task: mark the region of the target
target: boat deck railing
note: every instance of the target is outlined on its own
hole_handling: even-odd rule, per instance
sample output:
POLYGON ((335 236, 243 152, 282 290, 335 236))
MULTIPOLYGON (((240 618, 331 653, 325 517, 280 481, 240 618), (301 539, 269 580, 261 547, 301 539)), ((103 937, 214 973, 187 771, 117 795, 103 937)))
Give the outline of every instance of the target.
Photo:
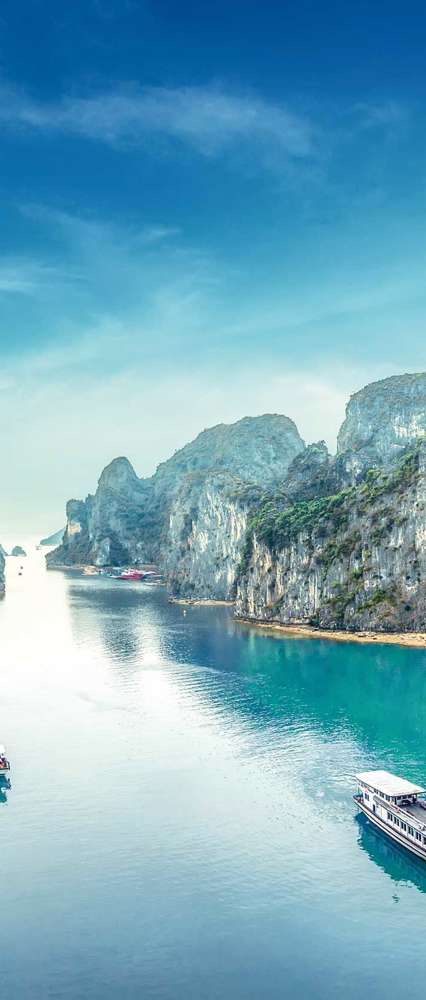
POLYGON ((415 827, 422 832, 426 829, 426 822, 422 822, 421 818, 417 817, 411 812, 410 812, 405 808, 389 802, 377 796, 373 796, 373 801, 377 804, 388 809, 391 812, 403 817, 404 821, 407 820, 411 826, 415 827))

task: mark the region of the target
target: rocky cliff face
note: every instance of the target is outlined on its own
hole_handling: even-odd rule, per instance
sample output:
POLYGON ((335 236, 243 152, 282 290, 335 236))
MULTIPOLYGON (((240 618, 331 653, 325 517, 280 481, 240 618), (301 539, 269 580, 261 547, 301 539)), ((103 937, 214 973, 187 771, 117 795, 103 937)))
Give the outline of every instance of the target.
MULTIPOLYGON (((223 491, 227 494, 241 482, 275 484, 284 477, 291 462, 305 447, 293 422, 284 416, 266 415, 258 418, 245 418, 232 425, 221 425, 207 430, 161 465, 152 479, 140 480, 126 458, 115 459, 102 473, 96 493, 83 501, 70 501, 67 506, 67 525, 62 545, 47 557, 48 565, 90 563, 98 566, 149 561, 159 562, 178 593, 211 594, 214 587, 208 576, 209 561, 225 550, 216 536, 223 528, 223 518, 218 500, 209 512, 210 538, 208 552, 200 546, 204 528, 198 532, 195 524, 197 511, 203 519, 208 498, 223 491), (196 560, 196 552, 203 553, 204 565, 196 560), (177 555, 176 544, 183 561, 177 555), (183 537, 188 528, 188 539, 183 537)), ((233 570, 234 577, 239 558, 235 555, 233 570)), ((225 496, 224 505, 229 512, 229 501, 225 496)), ((228 579, 229 573, 224 571, 221 576, 228 579)))
POLYGON ((162 565, 171 591, 176 597, 231 600, 234 596, 236 574, 244 544, 251 506, 251 492, 242 481, 225 473, 217 473, 204 477, 190 477, 183 483, 171 510, 167 545, 163 551, 162 565))
POLYGON ((412 445, 420 437, 426 434, 426 373, 396 376, 368 385, 351 397, 346 409, 346 417, 338 436, 337 463, 343 477, 354 483, 360 480, 367 469, 379 466, 389 467, 396 462, 408 445, 412 445))
POLYGON ((341 473, 335 460, 329 453, 324 441, 320 441, 307 447, 295 457, 289 467, 286 475, 281 484, 283 501, 293 502, 304 499, 310 499, 314 497, 330 494, 337 491, 341 482, 341 473))
POLYGON ((372 471, 361 485, 349 487, 335 495, 296 504, 281 511, 269 504, 261 507, 251 521, 237 587, 236 614, 244 617, 284 623, 308 623, 331 628, 391 630, 422 629, 426 626, 426 442, 420 443, 407 453, 390 472, 372 471))
POLYGON ((160 554, 161 564, 171 591, 175 596, 200 598, 233 599, 236 573, 240 561, 253 495, 260 496, 261 488, 276 485, 284 479, 291 464, 305 449, 294 422, 283 416, 267 415, 259 418, 245 418, 233 425, 220 425, 204 432, 157 471, 154 486, 155 494, 167 484, 166 494, 171 498, 168 510, 168 526, 160 554), (176 478, 177 468, 181 474, 176 478))
POLYGON ((99 566, 114 565, 142 561, 150 556, 140 530, 149 491, 137 475, 127 458, 121 457, 111 462, 102 472, 95 495, 89 495, 85 501, 69 500, 66 509, 67 523, 62 544, 46 557, 48 565, 66 565, 91 564, 99 566))
POLYGON ((282 622, 313 622, 332 628, 425 628, 425 586, 426 568, 425 479, 426 375, 405 375, 369 385, 351 398, 339 436, 337 456, 332 457, 322 441, 305 448, 294 424, 286 417, 267 415, 209 429, 161 465, 151 479, 139 480, 127 459, 117 459, 102 473, 96 493, 83 501, 69 501, 64 543, 48 557, 48 563, 93 563, 101 565, 156 561, 162 570, 171 593, 183 597, 226 599, 236 596, 237 615, 282 622))
POLYGON ((186 475, 196 473, 208 473, 212 470, 230 473, 241 480, 271 485, 282 479, 295 456, 304 450, 304 444, 293 421, 283 415, 267 414, 259 417, 246 417, 233 424, 221 424, 203 431, 191 442, 172 456, 167 462, 160 464, 152 481, 156 492, 175 492, 186 475))

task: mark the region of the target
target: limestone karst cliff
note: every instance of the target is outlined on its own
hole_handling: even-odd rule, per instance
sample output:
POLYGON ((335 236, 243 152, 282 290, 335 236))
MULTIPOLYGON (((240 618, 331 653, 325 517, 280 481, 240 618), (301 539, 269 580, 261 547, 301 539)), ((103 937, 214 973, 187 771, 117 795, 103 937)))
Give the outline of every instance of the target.
POLYGON ((171 593, 177 597, 228 600, 234 598, 236 575, 240 562, 253 500, 262 492, 259 486, 249 485, 239 478, 213 471, 208 477, 192 476, 183 483, 171 508, 167 538, 162 554, 161 563, 171 593))
POLYGON ((297 475, 289 476, 281 491, 265 495, 250 516, 242 561, 237 574, 236 613, 241 616, 286 623, 304 622, 332 628, 389 630, 426 628, 426 374, 396 376, 367 386, 350 398, 339 437, 337 455, 332 460, 321 450, 314 466, 307 451, 295 460, 297 475))
POLYGON ((239 616, 285 623, 307 623, 332 628, 387 630, 422 629, 426 626, 426 441, 418 442, 388 471, 371 470, 361 484, 347 487, 336 494, 279 508, 273 501, 267 501, 258 509, 250 522, 237 585, 236 612, 239 616))
POLYGON ((380 466, 388 467, 396 462, 408 445, 426 434, 426 373, 395 376, 369 384, 351 397, 346 409, 346 418, 339 432, 337 446, 338 465, 346 473, 351 482, 355 482, 370 468, 380 466))
MULTIPOLYGON (((232 425, 219 425, 202 432, 196 439, 159 466, 154 476, 149 479, 139 479, 127 458, 116 458, 102 473, 95 494, 84 501, 71 500, 67 506, 67 525, 61 546, 47 556, 48 565, 90 563, 98 566, 146 561, 158 561, 178 592, 193 593, 202 585, 211 591, 214 585, 207 581, 207 570, 201 566, 197 583, 192 576, 197 575, 196 560, 187 557, 192 548, 190 536, 203 507, 203 499, 218 487, 226 495, 233 492, 242 482, 275 486, 284 478, 292 461, 305 447, 293 422, 285 416, 265 415, 254 418, 245 418, 232 425)), ((239 559, 237 550, 233 553, 232 573, 222 573, 222 577, 230 580, 225 596, 230 596, 239 559)), ((215 545, 215 523, 210 520, 209 537, 211 545, 215 545)), ((239 545, 243 542, 245 523, 239 545)))
POLYGON ((398 376, 369 385, 350 398, 334 458, 321 441, 306 448, 291 420, 275 415, 244 419, 233 425, 221 425, 204 432, 160 466, 152 479, 139 480, 127 459, 115 459, 101 475, 96 493, 83 501, 70 501, 67 508, 67 526, 62 545, 47 557, 50 565, 93 562, 102 565, 156 560, 163 572, 171 594, 196 598, 236 598, 236 614, 264 620, 315 622, 328 627, 425 628, 425 570, 426 532, 425 483, 426 374, 398 376))

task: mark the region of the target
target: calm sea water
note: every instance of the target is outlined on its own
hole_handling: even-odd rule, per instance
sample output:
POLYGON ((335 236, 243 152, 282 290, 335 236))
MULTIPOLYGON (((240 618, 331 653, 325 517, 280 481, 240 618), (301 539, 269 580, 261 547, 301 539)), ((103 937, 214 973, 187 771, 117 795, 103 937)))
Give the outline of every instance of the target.
POLYGON ((358 998, 363 995, 425 997, 426 866, 393 845, 355 814, 352 774, 359 768, 389 767, 414 780, 426 781, 426 656, 424 651, 275 638, 235 624, 225 608, 187 608, 168 604, 163 591, 143 586, 44 571, 41 552, 24 562, 24 576, 18 577, 18 560, 9 560, 8 596, 0 605, 1 741, 5 742, 13 765, 11 789, 0 806, 2 866, 0 925, 0 989, 3 998, 164 998, 168 1000, 274 998, 358 998))

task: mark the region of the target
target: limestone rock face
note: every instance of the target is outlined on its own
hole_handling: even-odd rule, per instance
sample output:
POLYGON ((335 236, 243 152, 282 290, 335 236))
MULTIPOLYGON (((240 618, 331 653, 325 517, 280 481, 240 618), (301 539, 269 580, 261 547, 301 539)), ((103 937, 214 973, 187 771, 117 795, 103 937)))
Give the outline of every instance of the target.
POLYGON ((93 499, 90 495, 83 501, 72 499, 67 502, 66 509, 66 516, 67 522, 62 542, 59 547, 47 554, 46 559, 47 565, 76 565, 88 563, 90 555, 90 547, 88 533, 89 514, 93 499))
POLYGON ((232 425, 219 425, 203 432, 192 442, 159 467, 153 481, 154 497, 160 496, 167 515, 167 525, 157 556, 171 591, 175 596, 200 598, 231 599, 234 594, 235 580, 244 542, 251 501, 244 486, 263 487, 276 485, 284 479, 293 460, 304 451, 304 444, 294 423, 285 416, 266 415, 256 418, 245 418, 232 425))
MULTIPOLYGON (((284 477, 291 462, 305 447, 294 423, 285 416, 265 415, 260 417, 242 419, 235 424, 217 426, 202 432, 197 438, 160 465, 152 479, 139 479, 127 458, 117 458, 102 472, 96 493, 83 501, 70 501, 67 506, 67 525, 62 545, 46 557, 48 565, 72 564, 119 565, 152 561, 160 564, 179 592, 188 585, 188 559, 182 561, 182 582, 179 578, 179 562, 173 549, 176 541, 177 523, 181 525, 179 532, 184 533, 190 510, 199 508, 205 483, 213 476, 214 490, 229 489, 240 481, 272 485, 284 477)), ((210 549, 208 557, 197 565, 194 592, 211 593, 213 585, 209 577, 210 549)), ((210 521, 209 547, 216 548, 215 531, 222 528, 210 521)), ((238 560, 235 555, 234 576, 238 560)))
POLYGON ((305 500, 333 493, 339 488, 339 473, 333 458, 329 453, 324 441, 320 441, 307 447, 295 457, 290 465, 283 483, 283 490, 287 497, 291 501, 305 500))
POLYGON ((342 470, 346 471, 348 481, 357 482, 367 469, 376 466, 388 467, 396 462, 408 445, 415 443, 418 438, 426 435, 426 373, 396 376, 369 384, 351 397, 346 409, 346 417, 338 436, 338 461, 342 470))
POLYGON ((217 472, 206 476, 186 477, 171 508, 167 546, 163 550, 162 564, 170 591, 177 597, 229 600, 234 597, 236 573, 240 560, 246 532, 250 507, 242 481, 225 472, 217 472))
POLYGON ((236 613, 240 616, 286 624, 305 623, 334 629, 421 630, 426 628, 426 441, 407 453, 391 471, 371 474, 361 485, 348 488, 334 496, 296 505, 277 517, 261 513, 250 539, 246 561, 237 583, 236 613))
POLYGON ((292 420, 277 415, 249 418, 208 429, 162 464, 151 479, 139 480, 127 459, 115 459, 102 473, 95 495, 67 505, 67 526, 62 545, 47 557, 49 565, 88 563, 99 565, 157 562, 171 593, 181 597, 225 599, 236 598, 237 615, 270 621, 316 623, 328 628, 426 629, 426 516, 425 512, 426 446, 426 374, 397 376, 365 387, 351 398, 339 436, 337 456, 330 455, 323 441, 305 447, 292 420))
POLYGON ((91 563, 100 566, 136 561, 144 559, 144 550, 143 541, 140 537, 139 525, 143 512, 146 495, 143 483, 139 480, 128 458, 120 457, 111 462, 102 472, 96 493, 90 505, 88 520, 88 530, 91 543, 91 563))
POLYGON ((154 488, 161 491, 180 482, 186 474, 216 471, 228 471, 242 480, 270 485, 283 478, 293 458, 304 449, 304 444, 293 421, 283 415, 268 414, 258 417, 246 417, 233 424, 221 424, 203 431, 195 439, 173 455, 167 462, 160 464, 154 477, 154 488))
POLYGON ((11 555, 15 557, 26 557, 26 552, 23 548, 23 547, 19 545, 15 545, 12 549, 11 551, 11 555))
POLYGON ((89 495, 85 501, 70 500, 66 507, 67 523, 62 544, 46 557, 48 565, 83 565, 88 563, 99 566, 125 564, 145 558, 144 542, 141 538, 140 525, 147 492, 143 481, 139 480, 128 458, 119 457, 109 464, 102 472, 95 495, 89 495))

